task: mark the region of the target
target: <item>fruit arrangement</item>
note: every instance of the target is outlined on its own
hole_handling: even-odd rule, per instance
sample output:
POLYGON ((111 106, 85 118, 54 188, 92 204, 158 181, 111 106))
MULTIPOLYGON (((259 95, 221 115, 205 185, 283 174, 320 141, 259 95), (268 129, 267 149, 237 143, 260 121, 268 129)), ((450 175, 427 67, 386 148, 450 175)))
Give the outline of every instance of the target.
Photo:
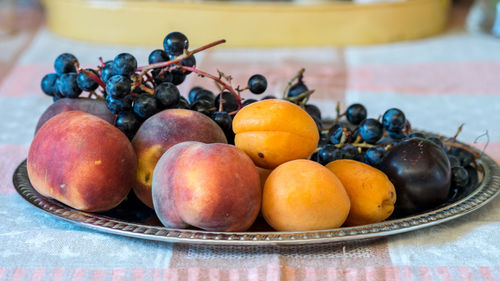
POLYGON ((387 219, 413 215, 433 209, 456 199, 461 192, 478 184, 477 153, 456 141, 458 134, 450 139, 413 131, 404 113, 396 108, 389 109, 378 118, 368 118, 368 112, 362 104, 352 104, 343 113, 337 105, 335 120, 324 120, 318 107, 308 102, 313 90, 306 85, 305 69, 301 69, 288 83, 281 98, 267 95, 259 99, 255 98, 267 91, 267 79, 259 74, 252 75, 244 87, 232 87, 232 77, 220 71, 214 75, 197 68, 195 54, 224 42, 220 40, 190 51, 188 38, 180 32, 172 32, 165 37, 162 48, 150 53, 147 66, 138 66, 134 56, 125 52, 106 62, 101 59, 98 68, 81 68, 75 56, 64 52, 54 62, 55 73, 47 74, 41 81, 41 90, 55 101, 41 116, 28 154, 27 165, 29 178, 34 188, 41 194, 79 210, 91 212, 108 211, 135 196, 146 206, 152 209, 163 225, 175 228, 196 228, 212 231, 244 231, 250 228, 261 214, 270 227, 278 231, 316 230, 376 223, 387 219), (187 93, 181 93, 177 86, 192 74, 215 81, 217 92, 195 86, 187 93), (249 91, 253 96, 245 98, 244 91, 249 91))

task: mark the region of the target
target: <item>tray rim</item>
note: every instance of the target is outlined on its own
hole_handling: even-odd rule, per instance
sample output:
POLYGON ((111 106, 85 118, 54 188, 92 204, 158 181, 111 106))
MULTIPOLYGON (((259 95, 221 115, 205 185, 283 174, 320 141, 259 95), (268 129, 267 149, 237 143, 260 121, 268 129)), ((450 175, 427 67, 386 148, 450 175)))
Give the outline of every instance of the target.
MULTIPOLYGON (((29 203, 35 207, 51 215, 77 225, 102 232, 142 239, 166 242, 217 245, 243 245, 247 246, 284 245, 296 245, 350 241, 384 237, 416 230, 452 220, 477 210, 488 203, 500 193, 500 168, 496 162, 483 152, 481 158, 476 161, 483 168, 484 176, 480 185, 467 196, 456 202, 422 214, 368 225, 312 231, 284 232, 217 232, 188 229, 178 229, 138 224, 102 216, 98 214, 79 211, 53 200, 45 198, 34 190, 28 178, 26 160, 20 162, 13 175, 13 183, 18 194, 29 203)), ((479 152, 477 148, 469 147, 479 152)))

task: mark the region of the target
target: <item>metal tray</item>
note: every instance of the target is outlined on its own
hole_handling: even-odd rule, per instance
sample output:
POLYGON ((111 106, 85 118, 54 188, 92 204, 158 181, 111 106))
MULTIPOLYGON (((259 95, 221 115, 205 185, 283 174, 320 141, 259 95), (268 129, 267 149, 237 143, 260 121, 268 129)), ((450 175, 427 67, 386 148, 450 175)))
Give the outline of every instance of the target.
POLYGON ((498 164, 485 154, 477 161, 479 178, 478 184, 455 194, 448 202, 433 210, 413 216, 401 218, 392 218, 380 223, 354 227, 346 227, 316 231, 286 232, 280 232, 272 231, 262 218, 258 219, 248 232, 211 232, 194 229, 176 229, 163 227, 152 210, 141 203, 131 194, 122 204, 110 211, 101 213, 89 213, 76 210, 54 200, 43 197, 34 190, 28 178, 26 160, 18 166, 13 176, 14 185, 18 193, 28 202, 39 209, 64 220, 95 230, 120 235, 144 239, 178 243, 192 243, 216 245, 293 245, 319 243, 336 242, 382 237, 415 230, 445 222, 457 218, 480 208, 497 196, 500 190, 500 170, 498 164))

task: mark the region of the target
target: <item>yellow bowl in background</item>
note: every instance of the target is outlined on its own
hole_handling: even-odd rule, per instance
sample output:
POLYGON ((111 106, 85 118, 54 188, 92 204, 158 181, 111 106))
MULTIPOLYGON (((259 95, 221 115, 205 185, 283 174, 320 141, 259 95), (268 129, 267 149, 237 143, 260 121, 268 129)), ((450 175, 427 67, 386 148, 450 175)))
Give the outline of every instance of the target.
POLYGON ((367 4, 355 4, 351 2, 333 2, 305 5, 279 2, 174 2, 129 0, 44 0, 49 28, 55 33, 75 39, 97 42, 136 45, 158 45, 166 34, 172 31, 181 31, 189 37, 192 46, 196 46, 222 38, 227 40, 227 46, 312 46, 337 45, 364 45, 416 39, 437 34, 446 28, 451 0, 410 0, 402 2, 367 4))

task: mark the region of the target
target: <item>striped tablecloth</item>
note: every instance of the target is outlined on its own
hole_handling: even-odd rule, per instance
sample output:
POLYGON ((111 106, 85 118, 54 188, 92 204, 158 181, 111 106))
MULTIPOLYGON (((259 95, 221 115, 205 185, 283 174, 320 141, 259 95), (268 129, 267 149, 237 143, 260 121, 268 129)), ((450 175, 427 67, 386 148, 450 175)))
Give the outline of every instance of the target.
MULTIPOLYGON (((455 220, 432 227, 399 235, 368 241, 288 247, 221 247, 174 244, 140 240, 95 232, 55 218, 42 212, 25 202, 14 190, 12 176, 14 169, 26 156, 38 117, 52 101, 43 95, 39 87, 41 77, 52 70, 53 61, 59 53, 68 52, 75 54, 83 66, 96 66, 99 55, 108 60, 120 52, 131 52, 144 64, 152 48, 98 45, 68 40, 52 34, 39 22, 33 26, 23 22, 25 29, 13 36, 0 37, 0 280, 269 280, 500 280, 500 197, 477 211, 455 220)), ((271 83, 267 93, 279 95, 290 77, 301 67, 306 67, 305 80, 308 86, 316 89, 312 102, 318 105, 326 116, 334 116, 336 102, 340 101, 342 106, 359 101, 367 106, 370 117, 377 117, 390 107, 399 107, 404 111, 414 127, 452 136, 462 122, 466 124, 458 140, 471 143, 487 131, 490 138, 485 152, 500 162, 500 39, 486 35, 468 34, 460 28, 452 28, 446 33, 436 37, 417 41, 365 47, 332 48, 229 49, 220 47, 197 56, 199 68, 213 73, 218 69, 232 75, 236 83, 244 84, 250 75, 262 72, 271 83)), ((211 82, 192 77, 181 86, 183 94, 194 85, 213 86, 211 82)), ((479 138, 474 145, 480 148, 485 147, 486 138, 479 138)), ((158 38, 158 48, 163 38, 158 38)))

